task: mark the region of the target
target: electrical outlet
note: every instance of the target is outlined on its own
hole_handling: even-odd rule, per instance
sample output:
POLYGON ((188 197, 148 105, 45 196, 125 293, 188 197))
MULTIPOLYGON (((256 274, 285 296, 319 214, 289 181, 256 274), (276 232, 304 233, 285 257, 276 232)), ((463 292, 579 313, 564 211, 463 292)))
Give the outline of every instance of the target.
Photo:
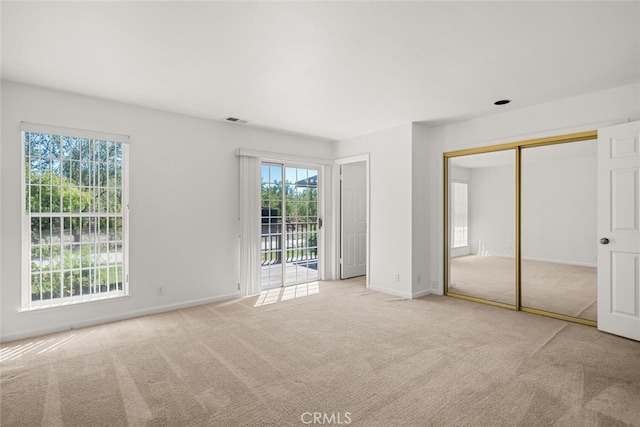
POLYGON ((417 277, 417 283, 420 283, 421 281, 421 277, 419 274, 417 277))
POLYGON ((399 273, 395 272, 397 273, 394 273, 394 279, 395 281, 399 281, 399 273))
POLYGON ((163 286, 159 286, 158 288, 157 286, 157 295, 159 296, 163 296, 165 291, 163 286))

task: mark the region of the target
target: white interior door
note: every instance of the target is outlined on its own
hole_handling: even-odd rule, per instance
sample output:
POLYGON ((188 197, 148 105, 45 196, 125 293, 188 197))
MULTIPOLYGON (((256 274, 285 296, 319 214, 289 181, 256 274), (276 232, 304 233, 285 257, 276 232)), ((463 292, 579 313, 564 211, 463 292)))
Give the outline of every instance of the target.
POLYGON ((341 178, 341 231, 341 279, 366 275, 366 162, 355 163, 342 165, 341 178))
POLYGON ((598 230, 600 241, 598 252, 598 329, 640 341, 640 122, 633 122, 598 130, 598 230))

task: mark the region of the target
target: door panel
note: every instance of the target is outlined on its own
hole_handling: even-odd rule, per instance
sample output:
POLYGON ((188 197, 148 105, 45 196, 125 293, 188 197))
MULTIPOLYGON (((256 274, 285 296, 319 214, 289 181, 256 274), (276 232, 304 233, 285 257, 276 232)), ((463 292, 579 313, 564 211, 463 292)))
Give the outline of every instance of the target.
POLYGON ((618 284, 612 291, 611 311, 616 314, 638 317, 638 269, 640 257, 636 254, 631 253, 611 252, 611 276, 612 282, 618 284))
POLYGON ((611 170, 611 195, 612 199, 611 210, 611 217, 612 221, 611 228, 612 231, 625 231, 638 232, 638 227, 637 221, 638 215, 638 209, 633 202, 636 201, 638 192, 638 170, 628 169, 622 170, 611 170))
POLYGON ((286 166, 286 174, 285 197, 286 201, 285 218, 286 229, 285 250, 285 285, 308 282, 318 279, 318 170, 311 168, 286 166))
POLYGON ((597 197, 595 189, 597 185, 597 139, 524 148, 521 153, 521 302, 522 307, 593 321, 597 321, 597 197))
POLYGON ((515 150, 502 151, 466 155, 448 159, 448 209, 449 221, 448 258, 447 293, 510 306, 516 306, 515 213, 515 150), (468 199, 466 204, 454 200, 454 182, 467 182, 466 192, 458 193, 466 195, 468 199))
POLYGON ((342 256, 341 275, 342 279, 359 276, 366 274, 366 168, 364 162, 342 165, 342 200, 341 205, 342 227, 341 252, 342 256))
POLYGON ((598 140, 598 229, 600 241, 598 252, 598 329, 640 341, 640 151, 640 122, 633 122, 600 130, 598 140))

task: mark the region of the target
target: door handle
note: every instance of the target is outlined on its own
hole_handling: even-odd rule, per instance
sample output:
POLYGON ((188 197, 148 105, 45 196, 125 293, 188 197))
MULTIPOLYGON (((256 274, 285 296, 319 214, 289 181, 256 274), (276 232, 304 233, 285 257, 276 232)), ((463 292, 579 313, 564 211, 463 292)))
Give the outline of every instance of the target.
POLYGON ((611 241, 608 238, 604 237, 599 240, 599 243, 605 245, 609 243, 611 241))

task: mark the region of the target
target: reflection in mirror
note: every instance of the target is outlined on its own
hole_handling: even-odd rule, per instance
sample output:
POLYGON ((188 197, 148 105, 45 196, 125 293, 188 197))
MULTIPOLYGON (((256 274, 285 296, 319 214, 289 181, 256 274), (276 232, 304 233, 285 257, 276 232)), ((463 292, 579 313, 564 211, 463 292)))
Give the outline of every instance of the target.
POLYGON ((458 294, 511 305, 515 304, 515 150, 508 150, 488 153, 474 154, 449 158, 448 169, 449 211, 449 273, 448 294, 458 294))
POLYGON ((583 141, 522 149, 521 192, 521 247, 522 251, 521 272, 521 306, 596 321, 597 274, 596 195, 597 175, 596 140, 583 141))

